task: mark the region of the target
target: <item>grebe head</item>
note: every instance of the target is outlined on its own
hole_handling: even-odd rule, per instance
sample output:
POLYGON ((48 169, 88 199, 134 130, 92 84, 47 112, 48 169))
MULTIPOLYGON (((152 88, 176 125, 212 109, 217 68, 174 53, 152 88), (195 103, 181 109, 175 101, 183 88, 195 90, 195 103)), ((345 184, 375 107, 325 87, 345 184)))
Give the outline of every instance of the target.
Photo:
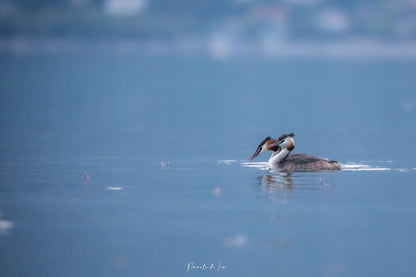
POLYGON ((269 150, 276 151, 278 150, 278 145, 271 147, 271 145, 275 144, 277 141, 274 139, 270 137, 266 137, 259 145, 256 150, 254 154, 247 160, 250 161, 257 157, 260 154, 269 150))
POLYGON ((290 151, 292 151, 295 147, 295 143, 293 137, 294 137, 294 133, 289 133, 291 134, 284 134, 279 137, 278 140, 271 144, 269 147, 274 148, 274 147, 285 148, 290 151))

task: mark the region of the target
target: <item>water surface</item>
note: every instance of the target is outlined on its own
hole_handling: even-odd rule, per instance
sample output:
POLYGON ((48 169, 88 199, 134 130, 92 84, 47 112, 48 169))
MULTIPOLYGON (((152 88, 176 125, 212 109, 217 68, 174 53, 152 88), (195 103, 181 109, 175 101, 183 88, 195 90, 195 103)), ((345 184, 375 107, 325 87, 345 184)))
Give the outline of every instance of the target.
POLYGON ((416 65, 413 61, 345 61, 325 60, 271 61, 250 59, 217 61, 199 58, 152 58, 130 55, 33 54, 0 57, 0 179, 0 276, 202 276, 219 274, 230 276, 412 276, 416 271, 414 260, 416 253, 416 216, 415 107, 414 80, 416 65), (253 163, 245 163, 260 141, 269 135, 275 137, 288 132, 296 132, 296 152, 305 152, 334 159, 348 165, 344 171, 280 173, 263 168, 268 155, 261 156, 253 163), (214 264, 214 269, 188 268, 188 264, 200 266, 214 264))

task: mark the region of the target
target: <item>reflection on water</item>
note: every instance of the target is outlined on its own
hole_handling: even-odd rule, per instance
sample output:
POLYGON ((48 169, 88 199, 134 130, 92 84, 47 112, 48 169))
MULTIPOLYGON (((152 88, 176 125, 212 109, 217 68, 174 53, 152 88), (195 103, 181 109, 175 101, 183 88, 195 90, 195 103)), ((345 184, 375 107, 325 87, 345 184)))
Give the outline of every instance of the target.
POLYGON ((269 170, 266 175, 262 175, 257 178, 259 187, 264 191, 269 192, 284 191, 299 190, 303 191, 308 190, 323 190, 327 188, 329 184, 328 184, 323 181, 323 177, 312 172, 281 172, 273 170, 269 170))
POLYGON ((294 179, 290 172, 280 173, 277 172, 273 174, 268 174, 261 176, 258 177, 259 185, 262 189, 269 192, 283 190, 292 190, 294 187, 294 179))
MULTIPOLYGON (((247 168, 258 168, 263 174, 257 177, 259 187, 264 191, 268 192, 283 191, 288 191, 296 189, 305 190, 322 190, 328 187, 329 184, 324 182, 322 176, 317 173, 339 174, 343 171, 376 171, 385 171, 408 172, 416 168, 412 168, 394 167, 393 162, 392 161, 362 162, 354 163, 350 162, 343 165, 342 171, 324 171, 306 170, 290 172, 288 171, 281 171, 268 168, 268 162, 250 162, 242 161, 240 165, 247 168)), ((229 163, 221 162, 227 164, 229 163)))

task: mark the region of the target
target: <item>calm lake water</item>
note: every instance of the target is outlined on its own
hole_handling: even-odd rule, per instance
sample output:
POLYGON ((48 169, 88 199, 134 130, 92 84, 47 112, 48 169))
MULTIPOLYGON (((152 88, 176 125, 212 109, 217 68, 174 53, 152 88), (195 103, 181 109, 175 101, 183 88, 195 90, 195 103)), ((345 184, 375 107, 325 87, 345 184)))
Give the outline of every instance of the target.
POLYGON ((0 61, 0 276, 414 276, 416 272, 416 129, 416 61, 324 60, 305 59, 299 60, 234 59, 218 61, 205 58, 143 57, 139 55, 35 54, 3 55, 0 61), (263 167, 270 154, 264 154, 251 163, 245 163, 265 136, 274 136, 295 131, 296 152, 304 152, 337 160, 347 165, 346 170, 335 172, 301 172, 286 174, 267 170, 263 167))

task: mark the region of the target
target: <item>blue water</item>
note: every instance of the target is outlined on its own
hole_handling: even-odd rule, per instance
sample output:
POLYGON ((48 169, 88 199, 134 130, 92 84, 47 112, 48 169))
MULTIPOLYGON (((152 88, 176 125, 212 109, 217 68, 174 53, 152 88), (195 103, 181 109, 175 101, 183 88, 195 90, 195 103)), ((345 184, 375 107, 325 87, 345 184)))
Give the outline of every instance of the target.
POLYGON ((2 55, 0 62, 0 276, 341 276, 413 276, 416 272, 416 181, 416 100, 415 87, 416 65, 415 61, 273 60, 238 59, 218 61, 205 58, 149 57, 100 53, 95 55, 77 54, 50 54, 2 55), (244 163, 264 137, 295 131, 296 152, 305 152, 337 160, 349 166, 341 172, 302 172, 287 174, 266 170, 262 164, 269 156, 265 154, 250 164, 244 163), (198 266, 207 265, 208 269, 191 268, 192 264, 198 266))

